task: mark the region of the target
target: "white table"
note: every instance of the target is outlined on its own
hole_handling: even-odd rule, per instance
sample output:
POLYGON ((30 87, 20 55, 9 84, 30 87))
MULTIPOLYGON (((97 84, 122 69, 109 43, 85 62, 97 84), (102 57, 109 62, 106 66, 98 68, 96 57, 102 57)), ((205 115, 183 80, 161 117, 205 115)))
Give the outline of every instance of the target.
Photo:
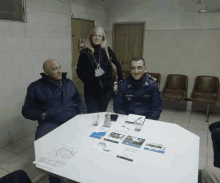
MULTIPOLYGON (((129 133, 129 135, 134 135, 138 137, 143 138, 150 142, 158 142, 167 144, 166 153, 162 154, 146 150, 138 155, 133 162, 127 161, 116 157, 117 153, 117 149, 110 156, 91 150, 95 142, 99 141, 99 139, 89 137, 94 131, 94 127, 91 123, 93 114, 85 114, 76 116, 48 134, 34 142, 36 159, 39 159, 43 154, 48 152, 55 147, 58 143, 81 148, 83 151, 66 165, 62 171, 50 170, 42 166, 36 165, 39 168, 45 171, 73 180, 84 183, 136 183, 140 182, 155 183, 160 183, 164 182, 169 183, 197 183, 198 177, 199 149, 199 137, 183 128, 175 124, 152 120, 145 120, 145 124, 140 132, 129 133)), ((127 117, 126 115, 119 115, 117 122, 112 122, 112 127, 123 124, 127 117)), ((104 122, 106 112, 100 114, 99 126, 102 126, 104 122)))

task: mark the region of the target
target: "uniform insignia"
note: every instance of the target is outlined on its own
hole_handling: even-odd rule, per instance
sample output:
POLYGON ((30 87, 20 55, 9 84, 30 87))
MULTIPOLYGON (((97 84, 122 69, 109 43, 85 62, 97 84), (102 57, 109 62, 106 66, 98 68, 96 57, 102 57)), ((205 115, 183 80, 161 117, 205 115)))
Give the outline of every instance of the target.
POLYGON ((149 83, 145 82, 145 85, 149 85, 149 83))
POLYGON ((132 96, 133 95, 126 95, 127 99, 130 101, 132 96))
POLYGON ((129 84, 128 87, 129 89, 131 86, 131 84, 129 84))

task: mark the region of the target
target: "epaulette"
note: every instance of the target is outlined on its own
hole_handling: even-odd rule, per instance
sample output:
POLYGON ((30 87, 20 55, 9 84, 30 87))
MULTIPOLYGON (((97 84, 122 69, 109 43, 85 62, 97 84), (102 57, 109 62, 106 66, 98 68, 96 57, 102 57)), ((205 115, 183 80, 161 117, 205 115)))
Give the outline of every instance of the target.
POLYGON ((150 81, 151 85, 155 80, 156 82, 156 78, 155 78, 148 74, 149 78, 151 79, 150 81))

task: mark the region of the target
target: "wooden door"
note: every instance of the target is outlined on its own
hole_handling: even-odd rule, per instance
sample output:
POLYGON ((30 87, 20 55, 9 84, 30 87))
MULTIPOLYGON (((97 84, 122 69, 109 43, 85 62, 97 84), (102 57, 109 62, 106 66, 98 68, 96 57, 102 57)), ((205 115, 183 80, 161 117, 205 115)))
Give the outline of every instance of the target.
POLYGON ((80 54, 78 50, 78 43, 80 38, 86 38, 88 35, 90 31, 94 26, 94 21, 90 21, 77 19, 71 19, 72 33, 72 70, 72 75, 73 81, 77 88, 79 92, 82 96, 83 97, 84 90, 84 86, 82 82, 78 77, 76 72, 78 60, 80 54))
POLYGON ((113 48, 116 55, 122 67, 122 69, 124 76, 128 76, 130 73, 130 62, 132 58, 137 56, 139 57, 143 57, 143 49, 144 29, 144 23, 127 23, 125 24, 114 24, 113 48))

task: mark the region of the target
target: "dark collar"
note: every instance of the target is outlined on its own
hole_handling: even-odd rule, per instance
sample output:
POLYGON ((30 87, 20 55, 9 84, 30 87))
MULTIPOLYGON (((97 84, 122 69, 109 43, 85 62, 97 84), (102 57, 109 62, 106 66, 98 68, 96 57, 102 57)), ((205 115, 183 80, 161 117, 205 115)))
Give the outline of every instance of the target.
POLYGON ((137 86, 138 85, 142 85, 145 80, 146 80, 146 76, 148 75, 144 74, 142 78, 143 79, 137 80, 136 80, 132 77, 131 73, 128 78, 129 78, 129 82, 133 85, 137 86))

